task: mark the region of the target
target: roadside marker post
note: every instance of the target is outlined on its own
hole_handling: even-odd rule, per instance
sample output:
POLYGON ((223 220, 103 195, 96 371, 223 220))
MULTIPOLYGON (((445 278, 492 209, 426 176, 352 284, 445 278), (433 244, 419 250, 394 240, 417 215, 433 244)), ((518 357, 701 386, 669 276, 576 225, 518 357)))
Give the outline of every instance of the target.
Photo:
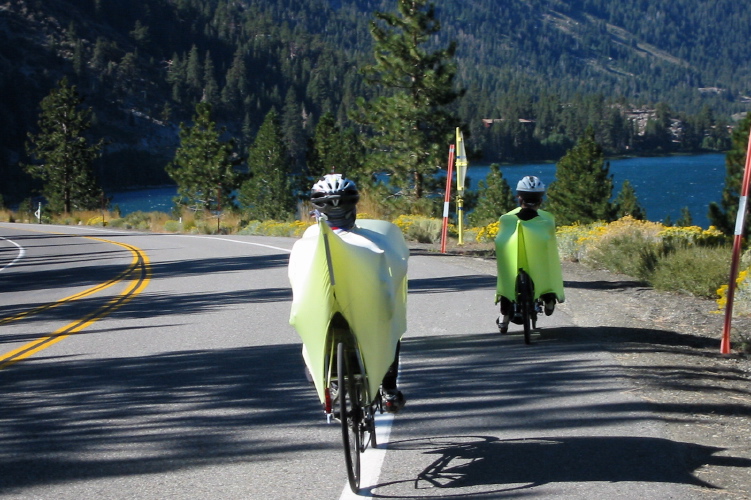
POLYGON ((462 132, 457 126, 456 131, 456 160, 457 182, 457 205, 458 227, 458 244, 463 245, 463 202, 465 183, 465 179, 468 166, 468 162, 462 132))
POLYGON ((446 253, 447 228, 448 224, 450 196, 453 173, 454 151, 454 146, 453 144, 449 146, 448 169, 445 193, 445 197, 443 215, 443 221, 441 237, 441 253, 446 253))
POLYGON ((739 264, 747 206, 749 190, 749 185, 751 182, 751 131, 749 137, 743 177, 734 234, 734 239, 730 271, 727 299, 722 337, 720 350, 722 354, 730 354, 730 336, 735 287, 739 264))

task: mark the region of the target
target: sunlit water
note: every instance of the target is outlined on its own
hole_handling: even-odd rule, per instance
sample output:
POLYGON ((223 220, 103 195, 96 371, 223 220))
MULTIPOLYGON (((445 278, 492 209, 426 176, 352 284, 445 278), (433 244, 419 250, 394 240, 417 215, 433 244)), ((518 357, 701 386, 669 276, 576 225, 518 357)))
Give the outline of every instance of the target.
MULTIPOLYGON (((621 159, 610 161, 610 169, 615 185, 614 194, 618 193, 624 180, 628 179, 634 188, 639 202, 646 211, 648 220, 663 221, 669 216, 673 223, 681 217, 681 210, 685 207, 689 208, 694 224, 707 228, 709 224, 707 215, 709 203, 720 201, 725 178, 725 154, 708 154, 704 155, 621 159)), ((118 206, 123 215, 138 211, 158 211, 170 213, 172 209, 172 199, 176 193, 175 187, 155 188, 115 193, 111 193, 113 206, 118 206)), ((513 188, 518 179, 525 175, 536 175, 547 185, 555 179, 555 163, 501 166, 503 176, 513 188)), ((467 174, 469 190, 477 189, 479 181, 485 179, 489 171, 489 165, 480 166, 470 164, 467 174)))

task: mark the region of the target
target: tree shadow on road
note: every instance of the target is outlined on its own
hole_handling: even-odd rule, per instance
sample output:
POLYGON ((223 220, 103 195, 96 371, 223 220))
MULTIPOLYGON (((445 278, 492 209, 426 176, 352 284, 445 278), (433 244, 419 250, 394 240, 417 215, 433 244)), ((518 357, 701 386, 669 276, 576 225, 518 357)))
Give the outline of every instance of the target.
POLYGON ((3 403, 0 407, 0 495, 32 486, 134 475, 147 475, 221 464, 235 465, 242 462, 284 460, 297 452, 335 448, 339 457, 341 442, 335 426, 327 426, 315 391, 306 379, 299 344, 202 351, 179 351, 140 357, 116 357, 94 360, 66 357, 39 356, 0 371, 3 403), (322 440, 320 434, 330 428, 330 439, 322 440))

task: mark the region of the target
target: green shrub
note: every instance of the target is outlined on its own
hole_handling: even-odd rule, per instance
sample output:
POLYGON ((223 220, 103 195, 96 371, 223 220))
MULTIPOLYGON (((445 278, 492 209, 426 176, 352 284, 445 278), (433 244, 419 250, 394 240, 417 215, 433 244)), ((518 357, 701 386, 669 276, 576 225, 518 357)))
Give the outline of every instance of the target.
POLYGON ((413 216, 401 215, 393 221, 402 231, 406 239, 420 242, 421 243, 432 243, 439 242, 441 238, 442 226, 442 219, 434 218, 430 218, 422 216, 413 216))
POLYGON ((165 227, 165 231, 170 232, 180 232, 182 229, 182 224, 178 221, 172 220, 168 220, 167 222, 166 220, 164 227, 165 227))
POLYGON ((311 224, 299 221, 288 222, 270 221, 262 221, 254 220, 248 222, 246 226, 237 234, 246 235, 262 235, 271 236, 294 237, 300 237, 303 233, 311 224))
MULTIPOLYGON (((597 222, 584 225, 576 224, 568 226, 561 226, 556 229, 556 237, 560 259, 575 262, 579 262, 585 260, 588 249, 592 241, 594 241, 603 233, 603 229, 608 226, 603 222, 597 222)), ((493 238, 498 231, 498 223, 496 223, 493 233, 493 238)))
POLYGON ((633 233, 616 236, 605 239, 594 246, 583 261, 593 267, 605 269, 630 276, 645 282, 649 282, 656 266, 661 257, 668 252, 661 242, 653 240, 639 233, 633 233))
POLYGON ((671 291, 682 291, 699 297, 718 298, 718 289, 728 283, 731 253, 730 248, 717 246, 715 247, 689 247, 679 248, 662 258, 658 261, 650 282, 656 289, 671 291))

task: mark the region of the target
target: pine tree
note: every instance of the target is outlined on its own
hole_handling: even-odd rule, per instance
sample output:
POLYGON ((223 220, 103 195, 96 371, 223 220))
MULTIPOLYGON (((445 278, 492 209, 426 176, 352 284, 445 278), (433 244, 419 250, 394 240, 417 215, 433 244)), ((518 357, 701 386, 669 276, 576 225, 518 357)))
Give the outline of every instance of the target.
POLYGON ((141 49, 148 49, 150 42, 150 36, 149 27, 143 24, 142 24, 140 20, 136 20, 134 28, 129 34, 133 39, 138 47, 141 49))
POLYGON ((625 180, 615 201, 616 218, 620 218, 628 216, 638 220, 646 220, 646 213, 642 206, 639 204, 636 192, 629 180, 625 180))
POLYGON ((686 206, 681 209, 681 217, 676 221, 675 225, 679 227, 688 227, 693 225, 693 220, 689 208, 686 206))
POLYGON ((179 54, 175 53, 169 63, 167 77, 167 82, 171 84, 172 88, 172 99, 178 103, 183 103, 186 95, 186 80, 185 61, 181 60, 179 54))
POLYGON ((212 107, 207 103, 198 103, 195 108, 196 112, 193 125, 180 124, 180 145, 172 162, 167 166, 166 171, 177 184, 178 189, 176 201, 178 205, 193 207, 198 210, 212 210, 220 211, 233 207, 232 192, 237 189, 239 177, 234 168, 240 161, 234 151, 234 139, 223 141, 224 128, 218 129, 216 123, 211 118, 212 107))
POLYGON ((322 176, 333 171, 344 174, 350 178, 358 179, 361 173, 362 155, 361 148, 352 130, 342 131, 335 121, 334 115, 330 112, 324 114, 316 127, 314 136, 311 141, 308 151, 307 163, 310 174, 314 176, 322 176))
POLYGON ((555 215, 557 224, 566 225, 579 222, 584 224, 597 221, 611 221, 615 219, 614 207, 610 201, 613 189, 613 181, 609 171, 609 163, 605 162, 603 151, 594 138, 594 131, 590 126, 577 143, 556 165, 556 180, 551 183, 548 190, 547 209, 555 215))
MULTIPOLYGON (((740 121, 733 131, 732 136, 732 149, 726 153, 726 169, 725 184, 722 194, 722 199, 719 205, 714 202, 710 203, 708 216, 711 224, 727 235, 733 235, 735 227, 736 217, 738 209, 748 143, 749 131, 751 127, 751 114, 747 114, 745 118, 740 121)), ((744 230, 744 234, 748 232, 750 222, 747 218, 744 230)))
POLYGON ((219 87, 215 77, 214 63, 209 52, 207 51, 205 59, 204 70, 204 83, 202 100, 211 104, 213 109, 219 102, 220 96, 219 87))
POLYGON ((444 49, 428 52, 423 46, 431 42, 441 26, 436 18, 434 5, 424 0, 398 0, 398 14, 376 12, 376 21, 371 22, 371 33, 375 42, 375 64, 365 67, 363 72, 368 83, 381 88, 383 95, 369 102, 362 98, 358 100, 359 111, 352 118, 371 129, 373 137, 369 144, 368 168, 373 171, 385 171, 391 174, 391 184, 413 200, 422 198, 426 176, 432 176, 444 162, 448 145, 452 142, 455 129, 461 123, 446 109, 461 93, 454 90, 453 85, 456 69, 451 60, 454 56, 456 46, 454 42, 444 49))
POLYGON ((278 114, 273 108, 266 116, 249 151, 248 164, 251 177, 243 182, 238 197, 241 207, 251 219, 262 220, 288 220, 294 215, 295 205, 292 182, 290 178, 291 170, 291 162, 285 144, 278 114))
POLYGON ((287 149, 295 165, 295 171, 301 170, 304 160, 306 144, 306 140, 304 126, 303 112, 300 104, 297 99, 294 89, 290 87, 287 92, 281 118, 281 124, 287 149))
POLYGON ((195 100, 199 100, 203 91, 204 70, 200 60, 199 53, 197 47, 193 45, 188 55, 186 69, 186 82, 191 94, 195 100))
POLYGON ((244 100, 247 94, 247 77, 248 73, 246 67, 244 53, 239 46, 235 53, 231 67, 227 70, 225 78, 225 85, 221 92, 221 99, 223 108, 229 113, 235 113, 244 107, 244 100))
POLYGON ((83 101, 75 86, 69 86, 67 78, 63 78, 53 90, 41 102, 41 111, 38 124, 40 130, 38 134, 28 134, 29 141, 26 145, 27 153, 39 162, 25 165, 26 172, 44 181, 42 193, 49 205, 51 211, 69 213, 73 210, 89 210, 98 208, 103 200, 103 194, 94 177, 92 167, 93 161, 100 156, 102 141, 90 145, 84 134, 90 127, 91 108, 79 109, 83 101))
POLYGON ((489 224, 498 220, 500 216, 516 207, 517 203, 511 188, 506 180, 501 173, 499 165, 494 163, 490 165, 490 170, 485 180, 481 180, 478 184, 478 203, 476 207, 469 215, 469 221, 471 225, 477 227, 489 224))

